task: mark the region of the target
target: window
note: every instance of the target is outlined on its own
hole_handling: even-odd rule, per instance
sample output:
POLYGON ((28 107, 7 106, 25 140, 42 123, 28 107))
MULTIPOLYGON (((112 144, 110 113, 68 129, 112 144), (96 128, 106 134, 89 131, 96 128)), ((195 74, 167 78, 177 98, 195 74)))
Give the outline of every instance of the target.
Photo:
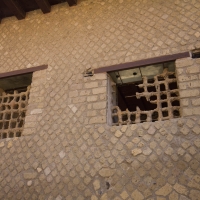
POLYGON ((194 59, 196 58, 200 58, 200 49, 196 49, 190 52, 190 56, 194 59))
POLYGON ((112 125, 126 124, 132 124, 137 123, 159 121, 174 118, 180 117, 180 108, 179 95, 175 71, 175 62, 173 61, 157 64, 140 67, 124 70, 110 72, 108 73, 110 78, 109 87, 110 94, 109 99, 111 107, 112 125))
POLYGON ((32 79, 32 73, 28 73, 28 74, 19 75, 5 78, 0 78, 0 138, 3 139, 5 138, 20 137, 22 133, 23 129, 26 112, 27 108, 29 95, 30 87, 32 79))

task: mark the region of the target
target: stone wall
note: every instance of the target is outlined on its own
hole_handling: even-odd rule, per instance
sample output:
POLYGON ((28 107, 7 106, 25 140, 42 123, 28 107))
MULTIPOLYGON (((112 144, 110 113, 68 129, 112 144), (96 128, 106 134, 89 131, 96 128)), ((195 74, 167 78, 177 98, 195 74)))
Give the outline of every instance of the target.
POLYGON ((81 200, 88 199, 95 200, 118 199, 126 200, 139 199, 158 200, 168 199, 173 200, 197 200, 200 195, 200 158, 199 150, 200 146, 199 89, 199 59, 194 60, 190 58, 176 60, 177 75, 180 92, 182 111, 182 117, 178 119, 121 126, 111 126, 107 124, 107 74, 96 74, 91 77, 84 77, 83 72, 90 67, 95 68, 163 55, 188 51, 200 47, 199 11, 200 1, 161 1, 101 0, 95 1, 81 0, 76 7, 69 8, 67 2, 53 7, 51 13, 43 15, 40 10, 28 13, 26 20, 18 21, 13 17, 2 20, 0 27, 0 73, 44 64, 48 64, 48 69, 33 73, 33 79, 30 92, 30 97, 23 136, 19 138, 5 139, 0 141, 1 156, 0 161, 0 184, 1 188, 0 199, 54 199, 81 200))
POLYGON ((177 60, 176 65, 179 84, 180 93, 180 97, 182 100, 182 116, 200 115, 200 101, 199 97, 200 93, 199 94, 200 80, 199 82, 200 74, 200 69, 199 67, 200 63, 200 59, 180 59, 182 60, 177 60))

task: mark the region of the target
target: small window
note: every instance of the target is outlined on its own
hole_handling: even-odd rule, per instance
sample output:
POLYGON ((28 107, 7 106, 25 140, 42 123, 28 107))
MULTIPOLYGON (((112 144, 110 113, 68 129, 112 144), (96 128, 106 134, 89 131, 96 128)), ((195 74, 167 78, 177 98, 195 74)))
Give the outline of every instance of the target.
POLYGON ((200 49, 196 49, 196 50, 191 51, 190 54, 193 59, 198 58, 200 58, 200 49))
POLYGON ((126 70, 114 71, 109 73, 110 81, 110 95, 109 100, 112 108, 111 112, 113 125, 126 124, 130 124, 146 122, 151 122, 165 120, 180 117, 180 109, 179 94, 176 77, 175 70, 175 62, 168 62, 164 63, 140 67, 126 70))
POLYGON ((32 79, 32 73, 21 75, 11 77, 3 78, 0 79, 0 139, 18 137, 20 137, 22 133, 25 119, 28 102, 30 87, 32 79))

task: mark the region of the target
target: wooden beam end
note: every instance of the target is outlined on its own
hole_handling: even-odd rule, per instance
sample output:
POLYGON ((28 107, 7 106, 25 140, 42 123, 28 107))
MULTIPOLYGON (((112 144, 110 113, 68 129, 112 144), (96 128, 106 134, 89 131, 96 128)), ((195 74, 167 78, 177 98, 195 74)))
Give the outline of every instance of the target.
POLYGON ((18 2, 19 1, 9 0, 4 0, 4 2, 6 5, 13 13, 17 18, 19 20, 24 19, 26 15, 26 13, 23 9, 18 2))
POLYGON ((44 14, 49 13, 51 10, 51 6, 48 0, 35 0, 37 4, 44 14))
POLYGON ((68 3, 70 7, 73 6, 77 5, 77 0, 67 0, 68 3))

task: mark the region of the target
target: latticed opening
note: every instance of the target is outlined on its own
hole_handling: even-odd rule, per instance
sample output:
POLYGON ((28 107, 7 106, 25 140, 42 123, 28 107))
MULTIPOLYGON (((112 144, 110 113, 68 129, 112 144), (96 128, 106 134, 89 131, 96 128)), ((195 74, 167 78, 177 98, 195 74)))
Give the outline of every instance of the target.
POLYGON ((148 66, 126 70, 113 72, 109 73, 116 88, 116 105, 113 105, 112 110, 112 121, 113 125, 126 124, 130 124, 146 122, 151 122, 165 120, 180 117, 180 101, 178 88, 175 71, 175 62, 169 62, 160 64, 148 66))
POLYGON ((0 139, 8 138, 19 137, 22 135, 27 108, 29 96, 31 80, 32 80, 32 74, 27 74, 25 75, 24 75, 0 79, 0 86, 1 84, 0 93, 0 139))

